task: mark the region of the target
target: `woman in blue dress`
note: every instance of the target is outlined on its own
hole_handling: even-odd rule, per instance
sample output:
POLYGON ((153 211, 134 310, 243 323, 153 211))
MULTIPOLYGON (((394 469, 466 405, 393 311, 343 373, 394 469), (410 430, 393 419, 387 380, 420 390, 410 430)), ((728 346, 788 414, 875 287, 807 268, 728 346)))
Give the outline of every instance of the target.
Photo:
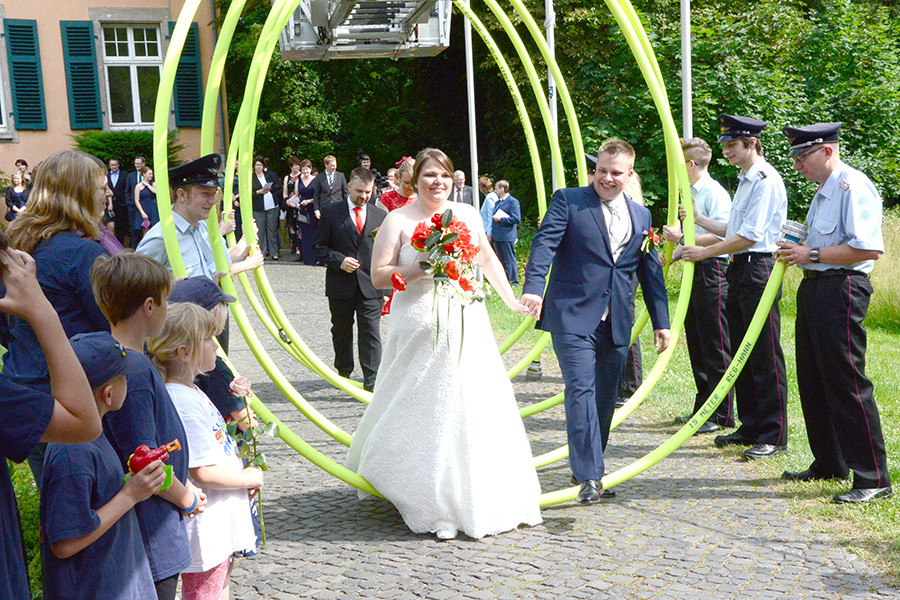
POLYGON ((289 161, 293 171, 285 180, 285 204, 290 214, 290 219, 292 246, 292 252, 299 253, 304 264, 309 265, 316 265, 316 260, 313 250, 317 221, 315 217, 313 205, 313 195, 314 191, 313 182, 315 178, 312 174, 312 163, 306 159, 300 161, 294 157, 290 158, 296 162, 289 161))
POLYGON ((143 180, 135 186, 134 198, 136 211, 134 213, 131 227, 133 231, 141 229, 147 231, 160 220, 157 202, 156 191, 154 176, 152 169, 147 168, 143 176, 143 180))

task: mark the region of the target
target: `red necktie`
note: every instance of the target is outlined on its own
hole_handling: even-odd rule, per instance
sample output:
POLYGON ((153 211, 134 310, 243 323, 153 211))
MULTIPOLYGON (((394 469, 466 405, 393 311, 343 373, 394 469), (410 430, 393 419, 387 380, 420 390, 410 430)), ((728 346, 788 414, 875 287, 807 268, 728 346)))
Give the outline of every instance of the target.
POLYGON ((361 212, 362 208, 360 207, 354 207, 356 221, 356 225, 359 233, 361 234, 363 230, 364 224, 361 216, 361 212))

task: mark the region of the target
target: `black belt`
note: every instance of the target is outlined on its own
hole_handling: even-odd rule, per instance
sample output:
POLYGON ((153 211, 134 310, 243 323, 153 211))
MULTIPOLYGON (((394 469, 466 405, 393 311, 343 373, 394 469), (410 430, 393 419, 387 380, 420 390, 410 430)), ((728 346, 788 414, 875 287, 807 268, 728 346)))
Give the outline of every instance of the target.
POLYGON ((711 258, 705 259, 697 262, 696 264, 705 265, 710 265, 714 264, 718 262, 726 262, 729 260, 724 257, 713 257, 711 258))
POLYGON ((771 257, 773 255, 768 252, 742 252, 744 253, 733 254, 731 258, 731 262, 737 264, 748 263, 754 260, 761 260, 767 257, 771 257))
POLYGON ((857 276, 868 277, 868 274, 857 270, 841 268, 836 268, 822 271, 803 269, 803 279, 813 279, 830 277, 853 276, 857 276))

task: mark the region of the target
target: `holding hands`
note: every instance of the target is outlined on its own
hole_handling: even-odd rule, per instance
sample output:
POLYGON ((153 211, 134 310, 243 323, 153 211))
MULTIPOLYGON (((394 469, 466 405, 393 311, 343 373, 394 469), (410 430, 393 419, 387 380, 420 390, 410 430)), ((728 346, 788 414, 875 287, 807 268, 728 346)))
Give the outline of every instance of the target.
POLYGON ((523 313, 530 317, 537 318, 540 316, 542 305, 542 297, 535 294, 526 294, 521 295, 520 304, 523 313))

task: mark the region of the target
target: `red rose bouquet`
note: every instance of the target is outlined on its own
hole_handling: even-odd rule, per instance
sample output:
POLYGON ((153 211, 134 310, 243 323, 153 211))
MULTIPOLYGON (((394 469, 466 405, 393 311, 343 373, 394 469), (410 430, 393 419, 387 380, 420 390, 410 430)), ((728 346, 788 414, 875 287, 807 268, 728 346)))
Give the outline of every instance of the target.
POLYGON ((434 214, 431 220, 418 223, 412 235, 411 245, 421 252, 426 254, 427 258, 419 263, 422 269, 433 276, 436 293, 455 296, 466 304, 484 300, 484 295, 481 285, 475 278, 475 260, 480 248, 472 244, 470 231, 465 223, 453 216, 451 208, 440 214, 434 214))

